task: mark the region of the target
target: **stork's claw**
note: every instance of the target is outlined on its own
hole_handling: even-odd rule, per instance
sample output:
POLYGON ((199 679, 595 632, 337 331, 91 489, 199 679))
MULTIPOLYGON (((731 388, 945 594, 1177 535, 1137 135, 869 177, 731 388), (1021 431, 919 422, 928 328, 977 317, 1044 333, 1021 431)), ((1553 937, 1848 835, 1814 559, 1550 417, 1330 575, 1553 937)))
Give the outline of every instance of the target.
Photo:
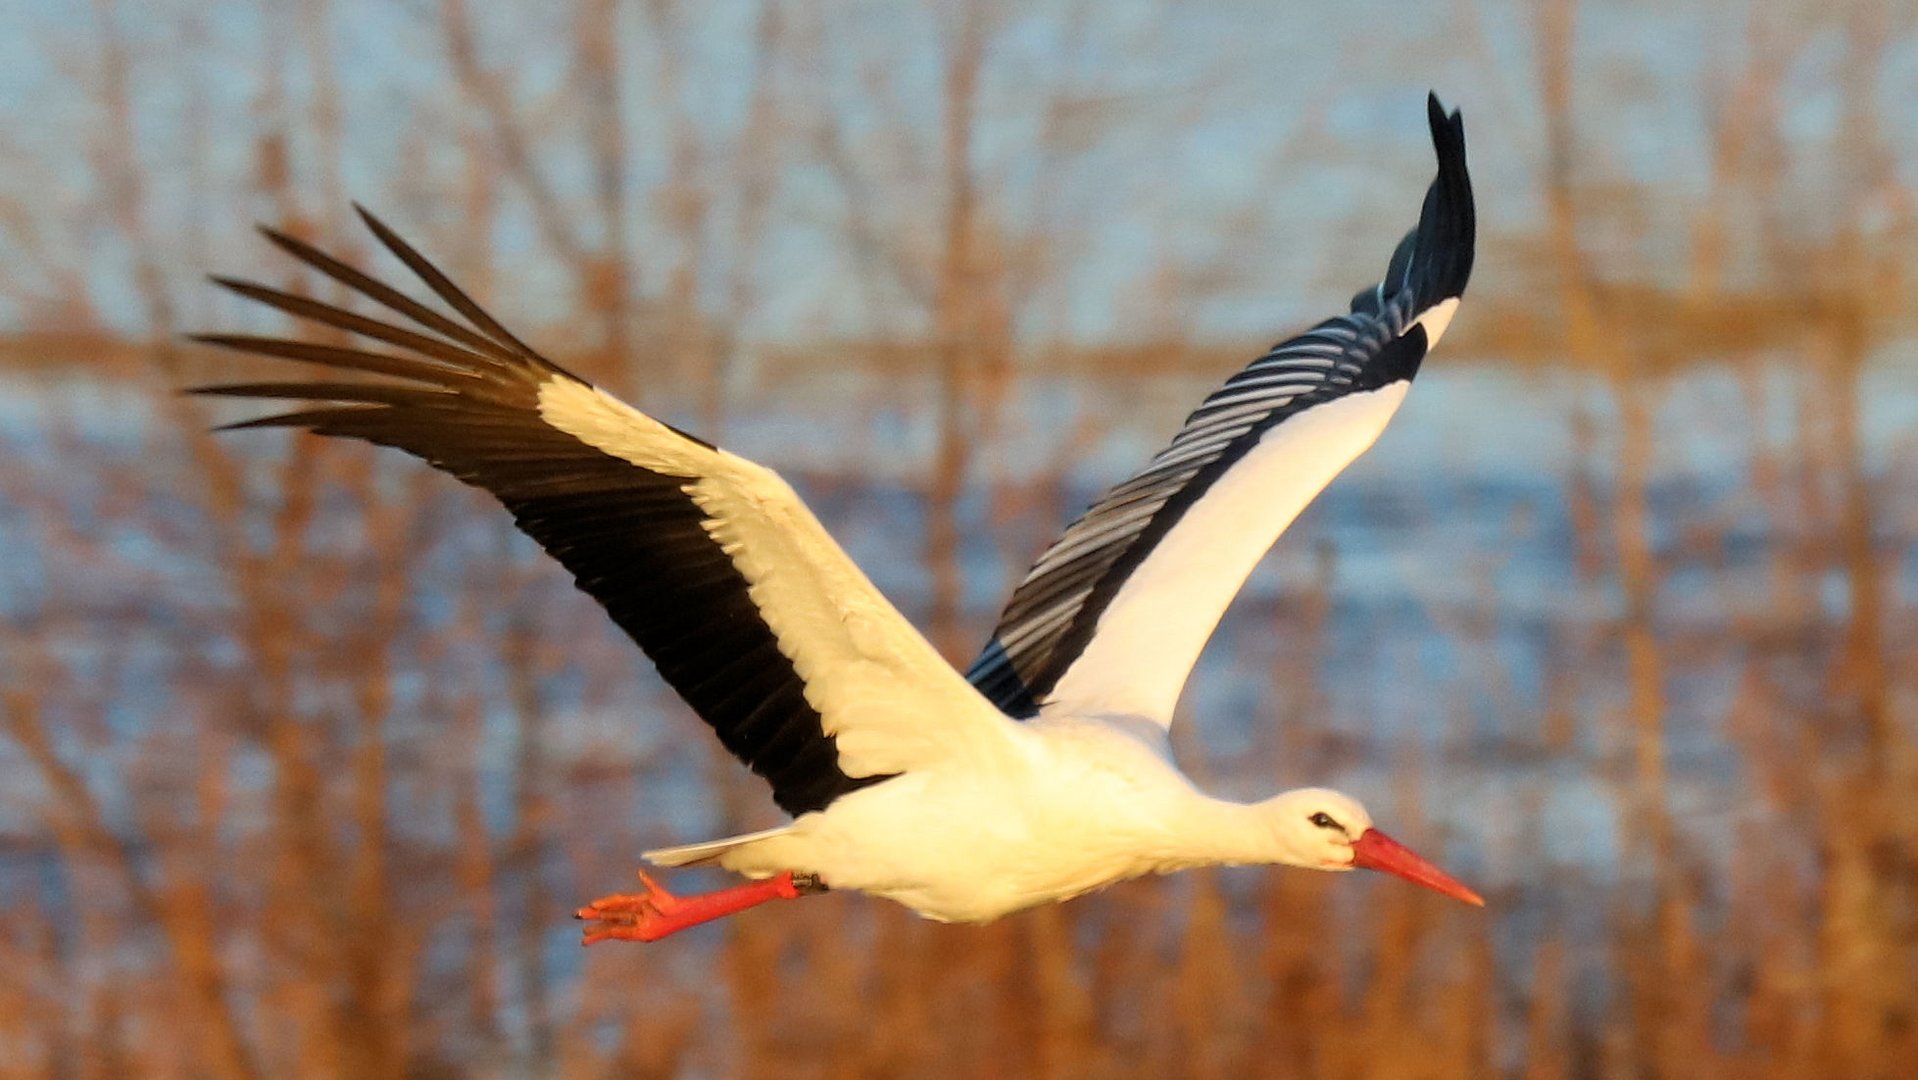
POLYGON ((740 911, 773 899, 794 899, 803 893, 790 871, 766 880, 751 882, 716 892, 687 897, 676 897, 642 870, 637 874, 645 890, 634 894, 618 894, 600 898, 575 911, 575 917, 590 922, 583 932, 582 945, 589 945, 608 940, 654 941, 683 929, 740 911))

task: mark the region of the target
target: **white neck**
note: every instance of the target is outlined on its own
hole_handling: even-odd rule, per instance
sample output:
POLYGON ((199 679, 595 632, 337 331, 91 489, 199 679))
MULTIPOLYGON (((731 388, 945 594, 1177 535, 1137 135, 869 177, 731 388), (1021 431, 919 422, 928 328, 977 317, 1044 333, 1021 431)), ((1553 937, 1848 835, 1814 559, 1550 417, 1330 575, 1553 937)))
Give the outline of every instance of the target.
POLYGON ((1317 863, 1302 852, 1290 850, 1273 826, 1274 803, 1283 796, 1256 803, 1242 803, 1217 799, 1195 792, 1180 810, 1174 832, 1174 859, 1180 866, 1213 865, 1279 864, 1316 867, 1317 863))

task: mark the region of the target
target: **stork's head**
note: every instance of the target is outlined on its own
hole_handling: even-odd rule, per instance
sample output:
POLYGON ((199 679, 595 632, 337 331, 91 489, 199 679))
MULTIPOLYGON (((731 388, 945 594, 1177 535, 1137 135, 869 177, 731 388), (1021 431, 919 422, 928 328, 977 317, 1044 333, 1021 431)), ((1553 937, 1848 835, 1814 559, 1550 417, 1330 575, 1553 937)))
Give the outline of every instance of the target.
POLYGON ((1387 872, 1476 906, 1483 906, 1483 898, 1427 861, 1372 826, 1370 815, 1356 799, 1330 789, 1310 788, 1285 792, 1261 804, 1273 827, 1282 862, 1297 866, 1337 871, 1361 868, 1387 872))

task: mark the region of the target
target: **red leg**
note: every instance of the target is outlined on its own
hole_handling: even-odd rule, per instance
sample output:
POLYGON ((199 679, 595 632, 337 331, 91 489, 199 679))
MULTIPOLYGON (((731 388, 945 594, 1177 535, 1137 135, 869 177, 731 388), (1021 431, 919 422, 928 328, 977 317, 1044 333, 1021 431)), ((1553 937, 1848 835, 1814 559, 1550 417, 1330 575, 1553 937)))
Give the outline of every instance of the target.
POLYGON ((711 921, 775 899, 794 899, 804 894, 790 871, 765 880, 753 881, 715 892, 684 897, 672 895, 642 870, 637 873, 645 890, 637 894, 613 895, 596 900, 577 910, 575 917, 595 923, 585 929, 582 944, 588 945, 607 940, 653 941, 689 927, 711 921))

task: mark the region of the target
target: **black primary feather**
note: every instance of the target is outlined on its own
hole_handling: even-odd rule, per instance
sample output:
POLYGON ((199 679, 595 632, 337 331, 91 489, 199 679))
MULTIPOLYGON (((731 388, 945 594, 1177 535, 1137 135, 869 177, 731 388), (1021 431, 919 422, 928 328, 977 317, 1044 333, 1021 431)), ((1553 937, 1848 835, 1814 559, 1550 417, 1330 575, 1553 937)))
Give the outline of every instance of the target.
POLYGON ((356 207, 374 235, 464 321, 458 321, 289 235, 262 227, 266 239, 302 263, 412 323, 402 326, 281 290, 228 278, 214 278, 222 287, 286 314, 389 346, 385 351, 251 335, 203 334, 192 339, 209 345, 380 377, 361 381, 276 381, 201 387, 194 393, 303 403, 297 410, 232 424, 228 428, 286 427, 395 447, 492 494, 511 512, 518 526, 558 560, 654 662, 661 675, 716 732, 726 748, 769 782, 778 805, 794 815, 824 808, 840 795, 886 778, 847 776, 800 679, 754 604, 745 579, 706 530, 706 515, 684 491, 685 479, 652 473, 601 451, 543 422, 539 413, 539 388, 553 379, 577 379, 508 332, 421 255, 372 214, 356 207))

